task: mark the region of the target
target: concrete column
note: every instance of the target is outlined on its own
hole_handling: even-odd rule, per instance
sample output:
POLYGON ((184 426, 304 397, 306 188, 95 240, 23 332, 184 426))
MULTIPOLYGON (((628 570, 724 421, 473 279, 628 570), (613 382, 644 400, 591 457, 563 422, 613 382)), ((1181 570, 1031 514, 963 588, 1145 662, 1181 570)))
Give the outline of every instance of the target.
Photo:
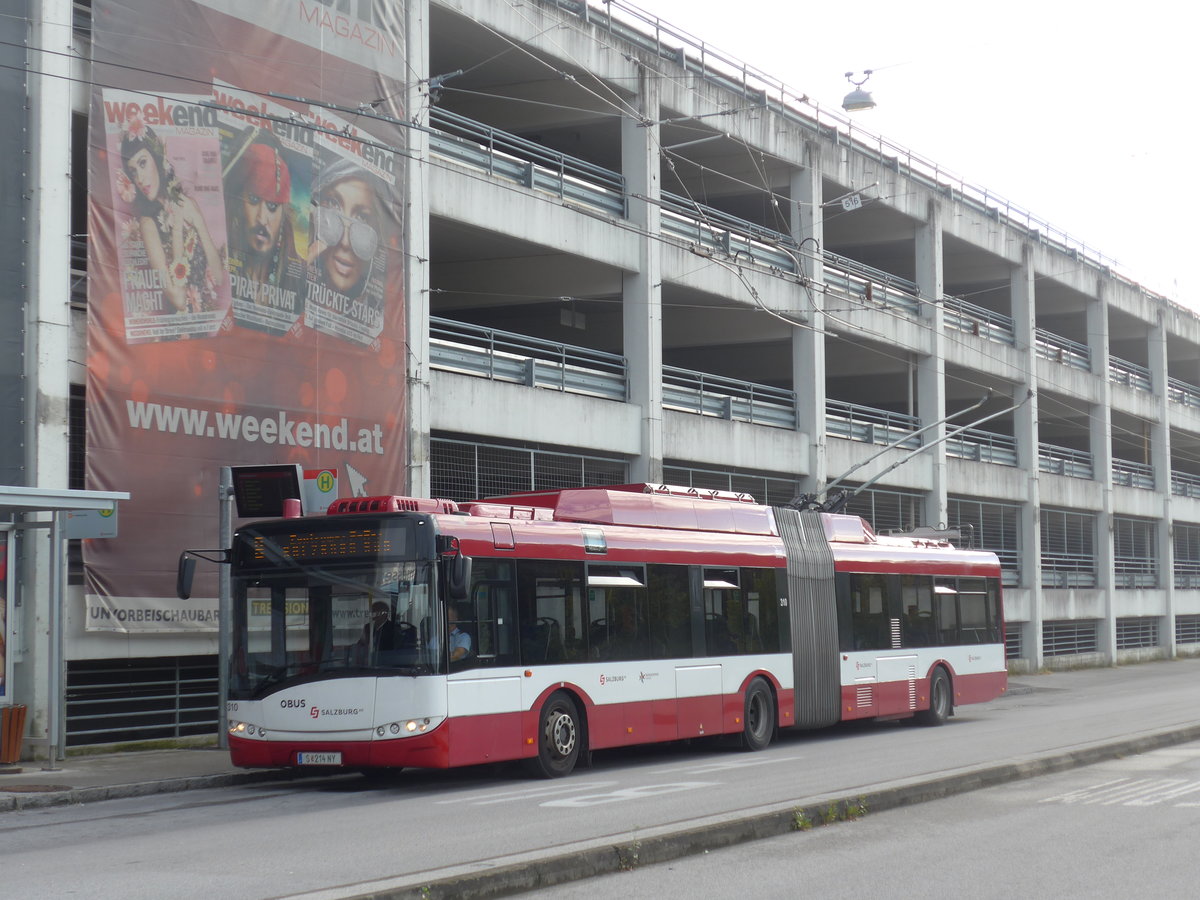
POLYGON ((1094 478, 1102 487, 1102 505, 1096 517, 1095 543, 1097 572, 1097 589, 1101 592, 1104 614, 1097 649, 1115 663, 1116 649, 1115 640, 1113 532, 1112 521, 1113 512, 1111 382, 1108 376, 1109 358, 1109 326, 1104 285, 1102 281, 1097 287, 1098 303, 1088 305, 1087 316, 1088 341, 1092 352, 1093 370, 1100 379, 1100 403, 1090 411, 1090 440, 1094 466, 1094 478))
POLYGON ((802 478, 801 491, 815 493, 828 482, 827 440, 825 432, 825 408, 826 404, 823 269, 823 239, 822 184, 819 163, 820 147, 811 141, 805 144, 804 168, 794 169, 790 176, 790 227, 792 236, 800 246, 797 256, 802 283, 795 288, 800 295, 799 308, 808 310, 810 328, 796 327, 792 329, 792 382, 796 397, 797 431, 809 433, 807 459, 799 459, 795 471, 807 473, 802 478))
MULTIPOLYGON (((28 84, 30 112, 28 142, 28 256, 27 260, 25 371, 26 387, 25 460, 26 482, 29 486, 65 489, 68 485, 69 457, 71 169, 72 61, 77 55, 72 32, 73 7, 70 0, 35 0, 30 10, 30 50, 28 84)), ((46 673, 62 635, 51 634, 51 625, 61 629, 62 622, 50 615, 51 571, 54 555, 43 530, 34 530, 23 543, 24 557, 19 582, 23 654, 19 656, 14 670, 15 700, 29 707, 28 732, 35 745, 35 756, 43 756, 51 728, 50 711, 62 708, 49 691, 66 682, 61 671, 48 683, 46 673)))
POLYGON ((1036 316, 1035 277, 1031 246, 1023 247, 1021 266, 1013 272, 1011 284, 1011 305, 1017 349, 1025 356, 1021 368, 1027 379, 1014 385, 1013 403, 1024 398, 1027 392, 1032 391, 1033 397, 1014 412, 1014 427, 1019 465, 1023 466, 1027 475, 1027 495, 1020 512, 1020 585, 1028 591, 1029 601, 1028 620, 1024 626, 1022 650, 1035 672, 1041 667, 1043 660, 1041 636, 1042 616, 1042 571, 1040 555, 1040 472, 1038 462, 1039 432, 1039 403, 1036 371, 1036 316))
POLYGON ((641 453, 631 463, 631 477, 634 482, 661 482, 663 477, 663 459, 661 243, 652 237, 660 232, 660 192, 659 125, 659 87, 657 77, 642 67, 639 79, 639 95, 635 102, 641 120, 628 116, 622 117, 621 132, 622 164, 629 201, 629 221, 647 235, 641 242, 638 271, 625 273, 623 280, 623 309, 624 355, 628 358, 629 402, 641 408, 641 453))
MULTIPOLYGON (((431 475, 429 461, 430 444, 431 386, 429 362, 430 268, 428 183, 429 179, 429 135, 421 128, 410 128, 404 133, 409 153, 401 158, 404 165, 406 201, 402 214, 405 238, 406 266, 404 280, 407 352, 405 397, 408 420, 408 470, 403 480, 410 496, 425 497, 431 493, 431 475)), ((406 5, 406 52, 410 73, 404 108, 423 126, 428 126, 429 100, 426 79, 438 73, 429 72, 429 0, 410 0, 406 5)))
POLYGON ((1151 425, 1151 462, 1155 477, 1155 488, 1162 500, 1162 519, 1155 523, 1155 556, 1158 566, 1158 587, 1165 592, 1165 610, 1160 626, 1160 646, 1164 647, 1169 657, 1175 657, 1175 597, 1173 569, 1171 454, 1170 412, 1168 394, 1168 362, 1167 331, 1163 311, 1159 310, 1157 323, 1149 335, 1149 365, 1157 409, 1157 421, 1151 425))
MULTIPOLYGON (((942 208, 936 199, 929 199, 927 220, 916 229, 915 258, 916 281, 923 304, 922 315, 930 330, 930 353, 917 359, 917 407, 922 427, 946 416, 946 410, 944 314, 941 305, 943 294, 943 255, 942 208)), ((924 434, 923 439, 927 445, 942 441, 928 450, 932 474, 931 486, 924 503, 925 524, 936 525, 947 522, 948 513, 945 442, 946 427, 944 423, 924 434)))

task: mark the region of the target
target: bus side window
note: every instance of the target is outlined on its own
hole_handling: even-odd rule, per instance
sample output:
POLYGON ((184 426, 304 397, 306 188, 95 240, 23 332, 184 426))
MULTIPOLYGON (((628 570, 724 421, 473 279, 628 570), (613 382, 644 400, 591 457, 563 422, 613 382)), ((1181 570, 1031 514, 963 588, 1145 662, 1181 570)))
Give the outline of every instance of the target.
POLYGON ((937 579, 934 587, 936 602, 936 622, 941 645, 953 645, 959 643, 959 630, 957 580, 952 578, 937 579))
POLYGON ((687 567, 674 565, 649 565, 647 574, 649 581, 650 652, 654 658, 690 658, 693 654, 693 638, 691 622, 689 575, 687 567))
POLYGON ((472 642, 471 654, 459 666, 467 667, 513 664, 516 660, 514 633, 516 628, 516 611, 513 599, 513 563, 508 560, 477 558, 473 563, 471 603, 459 605, 463 619, 458 626, 470 635, 472 642))
POLYGON ((936 629, 934 603, 933 582, 931 576, 902 575, 901 580, 901 602, 903 610, 903 646, 920 647, 936 646, 939 642, 939 637, 936 629))
POLYGON ((850 578, 850 589, 853 647, 857 650, 873 650, 891 648, 888 595, 886 575, 852 574, 850 578))
POLYGON ((586 621, 583 608, 583 566, 577 563, 550 561, 522 560, 517 565, 519 635, 520 661, 527 665, 586 659, 586 621))

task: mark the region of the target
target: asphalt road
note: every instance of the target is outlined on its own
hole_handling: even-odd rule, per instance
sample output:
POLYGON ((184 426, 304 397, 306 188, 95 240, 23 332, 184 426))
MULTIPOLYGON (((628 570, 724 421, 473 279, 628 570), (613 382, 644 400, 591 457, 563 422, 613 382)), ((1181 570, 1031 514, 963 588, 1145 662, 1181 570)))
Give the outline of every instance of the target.
MULTIPOLYGON (((1008 696, 989 704, 962 708, 946 727, 932 729, 899 724, 861 724, 813 733, 787 733, 764 753, 748 754, 703 742, 597 753, 595 767, 557 781, 532 780, 518 767, 482 767, 451 772, 404 772, 388 784, 374 787, 358 776, 229 788, 10 813, 0 820, 0 869, 4 896, 85 896, 91 898, 180 898, 304 896, 324 900, 365 895, 396 896, 405 885, 414 891, 448 877, 492 874, 504 866, 561 857, 582 859, 586 851, 622 843, 632 846, 673 832, 899 787, 1011 762, 1020 764, 1051 754, 1075 753, 1131 736, 1200 724, 1200 659, 1016 679, 1008 696)), ((465 896, 463 886, 444 895, 465 896)))
POLYGON ((750 881, 756 898, 832 897, 961 898, 1004 900, 1014 897, 1052 897, 1062 900, 1196 895, 1196 837, 1200 829, 1200 744, 1193 743, 879 814, 868 813, 860 819, 745 844, 522 895, 535 900, 594 900, 606 897, 653 897, 659 900, 745 895, 750 881))

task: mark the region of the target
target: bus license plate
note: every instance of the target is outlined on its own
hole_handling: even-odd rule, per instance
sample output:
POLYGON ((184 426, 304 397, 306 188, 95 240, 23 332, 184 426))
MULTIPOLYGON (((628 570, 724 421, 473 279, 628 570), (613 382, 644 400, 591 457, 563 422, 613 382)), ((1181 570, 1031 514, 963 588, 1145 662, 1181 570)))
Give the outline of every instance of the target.
POLYGON ((341 752, 298 752, 296 757, 297 765, 328 766, 342 766, 342 756, 341 752))

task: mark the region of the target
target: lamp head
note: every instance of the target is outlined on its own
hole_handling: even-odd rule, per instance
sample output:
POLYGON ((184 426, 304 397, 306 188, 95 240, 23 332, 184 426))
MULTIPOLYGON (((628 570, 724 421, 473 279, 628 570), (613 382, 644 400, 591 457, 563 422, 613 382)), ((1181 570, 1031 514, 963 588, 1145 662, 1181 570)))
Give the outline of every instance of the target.
POLYGON ((855 72, 844 73, 847 80, 854 86, 854 90, 847 94, 843 100, 842 107, 845 111, 850 112, 873 109, 876 105, 870 93, 864 90, 862 86, 869 78, 873 71, 869 69, 863 71, 861 79, 854 79, 855 72))

